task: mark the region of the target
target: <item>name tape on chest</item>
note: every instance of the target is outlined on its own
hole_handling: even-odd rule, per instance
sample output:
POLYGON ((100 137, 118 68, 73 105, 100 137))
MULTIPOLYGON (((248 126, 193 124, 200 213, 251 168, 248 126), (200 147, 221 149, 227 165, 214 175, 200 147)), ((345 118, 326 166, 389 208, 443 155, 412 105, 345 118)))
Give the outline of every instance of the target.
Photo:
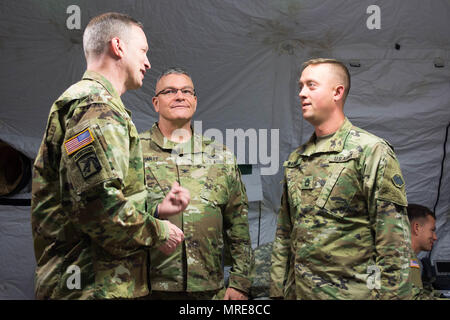
POLYGON ((87 129, 79 133, 73 137, 64 142, 64 144, 67 154, 70 155, 76 151, 88 145, 94 141, 94 138, 89 128, 87 128, 87 129))

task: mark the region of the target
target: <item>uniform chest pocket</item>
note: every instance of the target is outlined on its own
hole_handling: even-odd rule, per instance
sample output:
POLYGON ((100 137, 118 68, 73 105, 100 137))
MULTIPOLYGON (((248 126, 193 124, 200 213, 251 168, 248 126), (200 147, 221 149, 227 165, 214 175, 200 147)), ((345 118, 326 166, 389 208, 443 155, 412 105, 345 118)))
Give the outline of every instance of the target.
POLYGON ((202 177, 203 183, 201 187, 200 194, 201 201, 210 209, 213 211, 219 212, 221 213, 225 208, 228 202, 229 198, 228 179, 227 172, 225 171, 223 166, 207 166, 207 173, 202 177))
POLYGON ((349 161, 337 163, 330 163, 333 167, 332 171, 321 191, 317 199, 316 204, 319 208, 325 209, 333 215, 342 217, 348 215, 352 210, 352 202, 356 194, 360 189, 360 185, 358 175, 354 168, 353 163, 349 161))
POLYGON ((209 208, 216 209, 221 211, 223 206, 224 207, 227 203, 225 197, 205 191, 200 194, 201 203, 202 202, 204 206, 209 208))
POLYGON ((220 208, 226 205, 228 201, 228 198, 226 190, 219 184, 215 184, 212 188, 211 185, 204 185, 200 193, 200 197, 202 201, 206 203, 210 206, 220 208))

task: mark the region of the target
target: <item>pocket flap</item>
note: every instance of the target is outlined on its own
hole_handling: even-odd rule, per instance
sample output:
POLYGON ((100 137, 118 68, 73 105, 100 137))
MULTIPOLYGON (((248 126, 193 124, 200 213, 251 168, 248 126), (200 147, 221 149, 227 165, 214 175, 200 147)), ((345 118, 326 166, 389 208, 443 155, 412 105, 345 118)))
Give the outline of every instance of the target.
POLYGON ((338 165, 331 175, 327 180, 316 202, 316 205, 322 209, 325 205, 330 195, 332 190, 345 166, 343 165, 338 165))

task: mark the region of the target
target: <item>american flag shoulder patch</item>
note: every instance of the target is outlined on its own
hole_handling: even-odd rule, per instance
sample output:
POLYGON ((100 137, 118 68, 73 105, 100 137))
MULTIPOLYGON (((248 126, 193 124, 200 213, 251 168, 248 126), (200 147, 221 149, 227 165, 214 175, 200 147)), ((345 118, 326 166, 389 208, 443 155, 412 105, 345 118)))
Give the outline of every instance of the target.
POLYGON ((411 259, 410 262, 410 267, 413 268, 419 268, 420 270, 420 266, 419 264, 415 259, 411 259))
POLYGON ((94 138, 89 128, 87 128, 79 133, 73 137, 64 142, 64 144, 67 154, 70 155, 76 151, 88 145, 94 141, 94 138))

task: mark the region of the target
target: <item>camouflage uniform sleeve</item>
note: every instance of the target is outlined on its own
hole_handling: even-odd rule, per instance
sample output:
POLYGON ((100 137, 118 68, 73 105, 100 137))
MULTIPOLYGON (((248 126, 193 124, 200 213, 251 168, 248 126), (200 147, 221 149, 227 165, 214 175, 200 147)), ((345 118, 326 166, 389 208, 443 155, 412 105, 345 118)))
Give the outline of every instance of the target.
POLYGON ((229 198, 224 211, 224 229, 225 241, 231 257, 232 267, 230 271, 229 286, 239 290, 248 294, 250 290, 251 283, 250 274, 253 264, 253 255, 250 238, 248 219, 248 202, 245 187, 242 181, 240 171, 235 163, 232 175, 229 176, 229 198))
POLYGON ((448 302, 448 298, 444 298, 440 297, 441 294, 436 289, 435 291, 431 284, 424 284, 422 289, 413 286, 414 290, 413 289, 414 294, 414 298, 420 300, 447 300, 448 302))
POLYGON ((412 298, 410 299, 417 300, 438 300, 439 298, 439 293, 435 291, 431 285, 424 284, 422 288, 418 286, 415 283, 411 282, 412 292, 412 298))
POLYGON ((419 264, 418 259, 415 253, 412 250, 410 254, 411 264, 414 262, 416 263, 410 267, 410 276, 408 280, 411 284, 412 288, 412 299, 417 300, 433 300, 438 299, 439 295, 434 290, 430 283, 423 283, 421 273, 422 275, 422 269, 417 265, 419 264))
POLYGON ((289 271, 291 239, 291 233, 292 229, 288 199, 286 177, 283 182, 283 192, 281 200, 281 206, 278 214, 277 223, 277 229, 272 251, 270 276, 271 280, 270 289, 270 297, 275 298, 284 298, 284 289, 287 277, 289 271))
POLYGON ((407 203, 405 185, 397 159, 391 148, 387 145, 380 143, 370 150, 365 162, 364 179, 364 191, 368 200, 368 207, 372 232, 375 238, 375 271, 379 272, 380 280, 379 285, 372 290, 372 297, 378 299, 411 299, 412 288, 408 280, 410 271, 409 264, 409 254, 411 249, 410 228, 406 210, 407 203))
POLYGON ((75 225, 79 227, 81 232, 87 234, 95 243, 114 256, 123 257, 144 246, 156 246, 168 239, 169 231, 166 225, 145 211, 145 200, 146 194, 143 176, 143 161, 139 142, 137 134, 135 127, 105 105, 95 104, 87 107, 83 115, 75 115, 79 119, 74 126, 68 127, 66 137, 70 137, 86 127, 92 132, 93 142, 72 154, 63 151, 63 159, 66 163, 67 173, 75 214, 69 217, 75 225), (124 195, 125 188, 135 191, 124 195))

